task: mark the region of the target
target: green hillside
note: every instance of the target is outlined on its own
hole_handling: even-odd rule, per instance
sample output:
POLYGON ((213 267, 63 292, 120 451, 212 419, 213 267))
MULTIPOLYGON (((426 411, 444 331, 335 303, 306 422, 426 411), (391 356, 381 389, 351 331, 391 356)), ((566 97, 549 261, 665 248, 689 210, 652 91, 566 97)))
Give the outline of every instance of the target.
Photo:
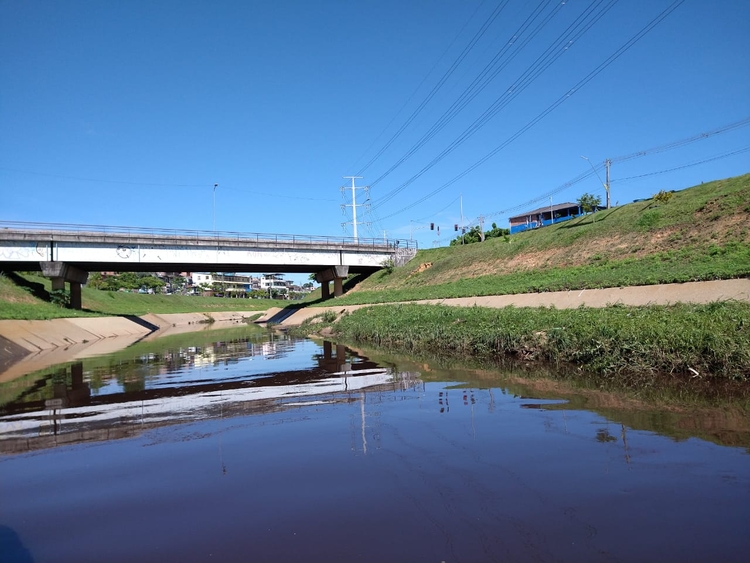
POLYGON ((434 298, 460 297, 694 281, 744 277, 750 274, 750 173, 739 177, 711 182, 674 192, 667 202, 643 201, 617 207, 539 229, 468 245, 422 250, 405 266, 377 272, 339 300, 337 304, 373 303, 434 298))

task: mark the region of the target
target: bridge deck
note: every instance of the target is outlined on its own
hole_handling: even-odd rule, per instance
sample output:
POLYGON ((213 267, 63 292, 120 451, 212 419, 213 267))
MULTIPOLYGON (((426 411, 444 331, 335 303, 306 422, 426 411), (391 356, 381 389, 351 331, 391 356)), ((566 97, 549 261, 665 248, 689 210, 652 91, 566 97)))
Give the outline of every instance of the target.
POLYGON ((236 272, 284 272, 297 273, 314 272, 325 266, 348 265, 352 273, 370 272, 381 268, 384 261, 416 252, 416 245, 412 241, 284 234, 196 231, 40 223, 0 222, 0 270, 39 269, 40 261, 64 261, 87 271, 197 271, 236 272))

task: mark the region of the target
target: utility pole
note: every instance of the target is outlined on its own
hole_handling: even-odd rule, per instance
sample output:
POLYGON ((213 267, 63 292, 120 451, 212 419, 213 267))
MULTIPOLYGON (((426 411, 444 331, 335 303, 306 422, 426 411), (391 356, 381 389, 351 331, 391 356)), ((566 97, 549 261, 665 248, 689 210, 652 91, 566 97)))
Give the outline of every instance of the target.
POLYGON ((462 194, 460 194, 460 214, 461 220, 462 242, 462 246, 465 242, 465 235, 464 222, 463 211, 462 198, 462 194))
POLYGON ((550 195, 550 208, 551 224, 554 224, 553 205, 552 204, 552 198, 550 195))
POLYGON ((605 185, 606 193, 606 208, 610 210, 610 170, 611 162, 610 158, 605 160, 606 172, 606 181, 605 185))
MULTIPOLYGON (((357 221, 357 207, 367 206, 364 204, 356 204, 356 190, 359 189, 369 190, 369 186, 359 187, 355 186, 355 179, 360 179, 363 177, 352 176, 344 177, 344 179, 351 179, 351 186, 342 186, 341 190, 342 192, 347 189, 351 189, 352 204, 342 204, 341 207, 344 212, 347 206, 352 208, 352 214, 353 236, 356 243, 358 240, 358 231, 357 226, 362 223, 357 221)), ((344 226, 349 223, 346 222, 341 224, 344 226)))
POLYGON ((480 237, 480 241, 483 242, 485 241, 484 224, 484 219, 483 215, 480 215, 479 217, 480 237))
POLYGON ((602 181, 599 175, 597 170, 590 161, 587 157, 582 155, 581 158, 587 161, 596 175, 599 180, 602 184, 605 189, 606 193, 606 208, 609 209, 610 207, 610 173, 611 159, 605 159, 606 175, 606 183, 602 181))

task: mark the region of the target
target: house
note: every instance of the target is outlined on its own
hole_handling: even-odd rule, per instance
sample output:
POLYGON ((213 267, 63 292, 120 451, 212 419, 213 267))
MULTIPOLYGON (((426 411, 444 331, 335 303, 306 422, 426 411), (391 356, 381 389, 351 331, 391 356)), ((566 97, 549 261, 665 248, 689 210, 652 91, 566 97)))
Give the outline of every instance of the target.
POLYGON ((260 282, 260 287, 262 291, 274 291, 281 294, 287 294, 292 283, 291 281, 283 279, 283 274, 276 274, 270 273, 268 274, 262 274, 260 282))
POLYGON ((509 218, 510 226, 510 233, 512 234, 539 227, 571 219, 582 214, 582 210, 578 204, 569 202, 540 208, 509 218))
POLYGON ((226 295, 243 296, 247 293, 258 287, 259 280, 251 276, 228 273, 194 273, 192 277, 194 285, 199 288, 211 288, 210 290, 226 295))

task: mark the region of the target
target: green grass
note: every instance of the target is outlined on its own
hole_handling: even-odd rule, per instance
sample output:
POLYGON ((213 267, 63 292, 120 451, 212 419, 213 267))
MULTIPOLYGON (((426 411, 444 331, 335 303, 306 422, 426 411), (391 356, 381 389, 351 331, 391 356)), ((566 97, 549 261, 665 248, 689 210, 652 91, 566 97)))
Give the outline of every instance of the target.
MULTIPOLYGON (((620 260, 596 260, 593 264, 565 267, 551 267, 535 270, 514 272, 504 275, 491 275, 460 279, 440 284, 419 286, 409 282, 392 289, 361 289, 336 299, 336 305, 347 305, 494 295, 604 288, 725 279, 744 277, 750 274, 750 246, 732 242, 722 247, 713 245, 702 249, 688 248, 660 252, 641 258, 627 258, 620 260)), ((316 306, 325 306, 331 303, 319 302, 316 306)))
POLYGON ((658 205, 651 201, 633 203, 536 230, 470 245, 423 250, 409 263, 390 272, 380 271, 366 280, 354 291, 337 300, 337 305, 407 301, 428 298, 444 298, 681 282, 746 277, 750 272, 750 175, 742 176, 708 183, 675 193, 668 203, 658 205))
POLYGON ((132 294, 133 293, 103 291, 84 287, 82 291, 82 312, 56 306, 34 295, 34 293, 42 296, 51 289, 51 281, 35 274, 25 274, 20 276, 28 288, 27 290, 15 283, 7 276, 0 275, 0 319, 34 320, 86 316, 140 315, 151 313, 158 314, 204 312, 265 310, 271 307, 278 307, 285 302, 263 299, 234 299, 196 296, 132 294))
POLYGON ((584 368, 598 377, 632 381, 634 385, 644 385, 666 373, 704 381, 717 380, 750 381, 750 304, 741 302, 718 302, 706 305, 686 305, 635 307, 581 308, 573 310, 515 308, 493 309, 476 307, 466 308, 409 304, 364 308, 343 316, 333 326, 336 335, 344 339, 407 351, 411 350, 452 356, 495 357, 510 356, 520 360, 572 365, 584 368))

